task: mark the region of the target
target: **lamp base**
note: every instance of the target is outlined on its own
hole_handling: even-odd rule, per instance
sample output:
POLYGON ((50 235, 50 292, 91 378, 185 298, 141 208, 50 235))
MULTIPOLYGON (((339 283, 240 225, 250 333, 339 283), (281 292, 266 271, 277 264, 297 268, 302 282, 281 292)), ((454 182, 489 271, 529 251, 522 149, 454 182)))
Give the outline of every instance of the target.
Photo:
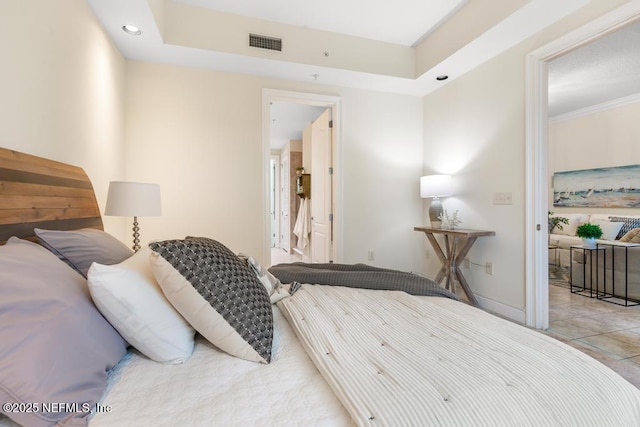
POLYGON ((432 228, 441 228, 442 224, 441 220, 439 218, 443 213, 442 205, 438 197, 434 197, 430 205, 429 210, 429 217, 432 228))
POLYGON ((133 230, 133 239, 134 237, 133 244, 134 242, 132 249, 136 252, 141 248, 139 236, 140 236, 139 231, 140 230, 136 215, 135 217, 134 215, 133 230))

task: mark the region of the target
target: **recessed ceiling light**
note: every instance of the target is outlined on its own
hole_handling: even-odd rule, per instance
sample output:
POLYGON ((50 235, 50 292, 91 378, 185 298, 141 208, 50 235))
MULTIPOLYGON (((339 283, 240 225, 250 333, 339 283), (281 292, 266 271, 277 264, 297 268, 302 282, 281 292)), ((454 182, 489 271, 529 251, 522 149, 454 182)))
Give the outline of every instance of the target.
POLYGON ((436 80, 441 81, 448 79, 448 75, 441 75, 436 77, 436 80))
POLYGON ((122 28, 122 30, 128 34, 133 35, 141 35, 142 31, 137 26, 131 25, 124 25, 122 28))

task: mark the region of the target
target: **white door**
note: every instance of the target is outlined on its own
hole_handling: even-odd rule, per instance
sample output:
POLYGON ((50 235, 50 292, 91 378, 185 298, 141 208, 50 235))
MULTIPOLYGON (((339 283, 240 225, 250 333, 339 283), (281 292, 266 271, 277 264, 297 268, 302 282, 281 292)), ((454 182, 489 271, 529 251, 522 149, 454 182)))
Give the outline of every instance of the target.
POLYGON ((326 109, 312 124, 312 138, 311 149, 312 153, 311 194, 311 261, 315 263, 327 263, 331 261, 332 226, 330 218, 332 211, 332 176, 330 172, 332 155, 332 130, 330 126, 330 110, 326 109))
POLYGON ((289 151, 283 151, 281 158, 280 191, 280 204, 281 208, 280 225, 280 247, 288 253, 290 250, 290 235, 291 231, 290 222, 290 214, 289 210, 290 202, 290 181, 289 177, 290 171, 290 166, 289 151))

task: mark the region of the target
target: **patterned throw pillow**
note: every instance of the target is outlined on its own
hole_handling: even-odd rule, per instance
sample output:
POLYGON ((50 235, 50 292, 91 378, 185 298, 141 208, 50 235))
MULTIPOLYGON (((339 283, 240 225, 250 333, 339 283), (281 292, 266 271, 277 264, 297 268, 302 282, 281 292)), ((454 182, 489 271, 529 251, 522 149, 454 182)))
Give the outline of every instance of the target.
POLYGON ((634 228, 628 232, 622 237, 618 240, 621 242, 636 243, 640 243, 640 228, 634 228))
POLYGON ((181 315, 200 333, 214 345, 227 353, 246 360, 266 363, 270 363, 273 334, 273 316, 269 294, 248 265, 221 243, 207 238, 190 238, 183 240, 172 240, 153 243, 149 245, 153 252, 150 261, 153 273, 167 298, 181 315))
POLYGON ((612 222, 623 222, 624 224, 616 237, 616 241, 620 239, 628 232, 634 228, 640 228, 640 218, 622 217, 614 216, 610 216, 609 219, 612 222))

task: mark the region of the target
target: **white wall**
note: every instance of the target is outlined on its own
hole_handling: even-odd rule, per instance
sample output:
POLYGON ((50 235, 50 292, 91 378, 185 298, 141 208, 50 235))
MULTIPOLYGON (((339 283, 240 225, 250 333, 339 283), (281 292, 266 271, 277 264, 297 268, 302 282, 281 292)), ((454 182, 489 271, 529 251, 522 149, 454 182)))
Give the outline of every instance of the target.
POLYGON ((640 215, 640 209, 620 208, 615 209, 607 208, 567 208, 553 207, 552 197, 551 178, 555 172, 628 165, 640 163, 640 127, 637 122, 640 115, 640 101, 630 104, 602 110, 550 123, 549 130, 549 180, 550 186, 549 209, 557 213, 566 212, 613 213, 640 215))
POLYGON ((126 122, 127 179, 160 183, 162 189, 163 217, 141 219, 142 239, 181 238, 188 234, 208 236, 219 240, 235 251, 253 254, 264 262, 266 254, 262 254, 264 230, 262 189, 261 94, 263 88, 310 92, 342 97, 342 143, 344 211, 343 262, 367 262, 367 250, 374 250, 377 256, 372 264, 406 270, 424 271, 424 254, 412 228, 421 222, 422 204, 418 191, 418 180, 422 170, 422 107, 420 98, 284 81, 198 69, 131 61, 127 63, 126 122))
MULTIPOLYGON (((3 55, 0 71, 0 112, 1 146, 83 167, 92 181, 100 207, 103 212, 109 180, 124 178, 124 120, 123 106, 124 84, 124 59, 114 47, 99 25, 85 2, 76 0, 3 0, 0 4, 0 51, 3 55)), ((121 219, 106 217, 104 226, 117 236, 123 239, 121 219)))
MULTIPOLYGON (((444 209, 450 212, 458 210, 462 221, 461 228, 466 228, 496 231, 496 237, 479 237, 468 256, 473 263, 483 265, 489 260, 494 265, 494 276, 485 275, 483 267, 476 265, 469 269, 463 269, 463 273, 477 296, 488 298, 516 308, 524 309, 524 113, 524 61, 522 56, 513 54, 500 56, 425 98, 424 102, 425 174, 438 173, 451 173, 455 196, 442 199, 444 209), (492 192, 511 192, 513 197, 513 205, 492 205, 492 192)), ((429 275, 433 276, 440 267, 435 254, 430 257, 429 275)))
MULTIPOLYGON (((482 266, 463 271, 476 295, 480 296, 482 304, 500 310, 511 317, 518 312, 523 320, 525 301, 525 196, 525 58, 531 51, 592 20, 625 2, 621 1, 600 2, 594 1, 571 15, 429 95, 424 98, 424 173, 443 172, 453 173, 456 196, 444 200, 445 209, 459 209, 465 228, 494 230, 497 236, 480 238, 470 252, 471 261, 482 264, 490 260, 494 265, 494 276, 486 275, 482 266), (512 192, 513 205, 492 205, 493 192, 512 192)), ((430 275, 437 273, 439 266, 433 255, 427 269, 430 275)))
POLYGON ((421 100, 417 98, 354 90, 343 90, 341 94, 345 100, 343 107, 345 229, 344 250, 346 262, 360 262, 409 271, 424 271, 425 255, 415 237, 414 226, 422 224, 422 200, 419 196, 419 178, 422 172, 422 143, 414 143, 422 137, 422 111, 421 100), (366 253, 370 250, 375 252, 376 261, 368 261, 366 253))

